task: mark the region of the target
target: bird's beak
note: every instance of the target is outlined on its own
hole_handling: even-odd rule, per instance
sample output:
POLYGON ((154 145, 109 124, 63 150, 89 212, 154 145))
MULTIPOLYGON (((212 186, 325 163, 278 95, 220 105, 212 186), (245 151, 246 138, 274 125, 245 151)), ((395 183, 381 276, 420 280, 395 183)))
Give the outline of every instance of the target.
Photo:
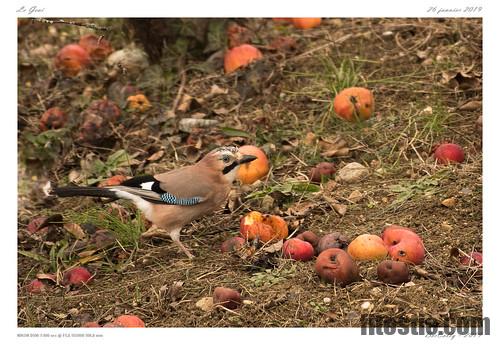
POLYGON ((243 155, 243 156, 238 162, 239 165, 243 164, 248 163, 257 159, 257 157, 252 155, 243 155))

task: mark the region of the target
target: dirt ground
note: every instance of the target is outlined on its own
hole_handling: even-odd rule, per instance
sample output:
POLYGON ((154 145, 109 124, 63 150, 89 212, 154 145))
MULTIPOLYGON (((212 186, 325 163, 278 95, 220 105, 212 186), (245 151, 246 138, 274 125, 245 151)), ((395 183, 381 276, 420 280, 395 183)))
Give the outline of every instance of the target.
POLYGON ((482 132, 478 119, 482 114, 482 23, 480 19, 324 19, 319 27, 304 31, 270 19, 251 19, 237 21, 249 31, 249 40, 262 50, 264 59, 236 73, 224 74, 221 50, 202 54, 176 48, 180 42, 167 44, 157 61, 153 61, 137 76, 125 73, 111 77, 103 61, 73 77, 65 77, 52 66, 57 50, 87 33, 101 34, 118 50, 128 45, 131 39, 121 20, 75 20, 87 26, 24 20, 19 23, 18 135, 19 141, 18 231, 18 326, 23 327, 78 327, 87 321, 108 322, 121 314, 135 314, 149 327, 359 327, 368 318, 404 326, 420 320, 440 326, 482 316, 482 268, 460 266, 454 252, 482 251, 482 132), (62 186, 70 181, 83 185, 118 174, 129 176, 160 172, 190 164, 214 147, 228 144, 257 144, 267 152, 273 168, 264 180, 252 186, 235 186, 231 199, 220 211, 185 227, 180 238, 197 256, 189 261, 169 239, 142 240, 130 229, 147 229, 130 205, 119 202, 108 229, 119 238, 103 248, 86 253, 77 249, 75 236, 57 224, 33 234, 26 227, 35 217, 62 214, 66 223, 84 224, 84 244, 94 230, 87 224, 102 219, 111 206, 91 198, 47 200, 40 189, 49 180, 62 186), (343 288, 322 282, 314 271, 314 261, 296 262, 262 250, 250 258, 220 253, 220 243, 239 232, 239 219, 251 209, 281 215, 288 221, 290 234, 310 230, 320 235, 338 231, 352 239, 363 233, 381 234, 387 223, 413 228, 423 239, 427 253, 424 264, 411 268, 411 283, 389 286, 377 280, 376 262, 359 262, 361 280, 343 288), (92 101, 105 97, 116 99, 123 117, 109 129, 110 138, 102 145, 84 145, 76 140, 84 111, 92 101), (371 88, 375 97, 375 114, 368 122, 351 124, 336 117, 331 104, 337 91, 350 85, 371 88), (361 181, 352 183, 325 182, 315 190, 292 186, 307 186, 309 171, 318 161, 334 162, 338 169, 353 161, 368 167, 370 174, 361 181), (240 291, 245 302, 236 310, 217 308, 205 311, 195 304, 220 285, 240 291), (42 112, 57 105, 69 113, 68 124, 49 138, 40 138, 39 120, 42 112), (143 113, 128 109, 113 90, 128 83, 141 90, 153 105, 143 113), (463 164, 436 165, 432 152, 436 144, 447 141, 462 145, 466 154, 463 164), (67 268, 79 265, 87 267, 95 276, 86 286, 71 289, 61 285, 60 276, 67 268), (180 130, 179 120, 188 117, 218 120, 217 126, 180 130), (28 293, 26 287, 40 273, 56 275, 56 282, 43 278, 48 290, 40 294, 28 293), (122 148, 129 154, 126 164, 111 164, 108 157, 122 148), (270 44, 279 36, 292 38, 289 49, 270 44), (329 152, 341 139, 344 144, 340 154, 329 152), (99 170, 93 169, 97 158, 106 164, 99 170), (362 199, 352 202, 351 192, 358 191, 362 199), (106 27, 106 32, 90 28, 88 24, 106 27))

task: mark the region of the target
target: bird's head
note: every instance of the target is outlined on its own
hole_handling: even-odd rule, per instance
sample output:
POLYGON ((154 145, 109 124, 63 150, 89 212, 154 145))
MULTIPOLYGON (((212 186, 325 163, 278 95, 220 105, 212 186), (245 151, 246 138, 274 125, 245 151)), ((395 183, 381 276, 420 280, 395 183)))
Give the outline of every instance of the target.
POLYGON ((227 181, 227 182, 232 183, 236 178, 238 170, 241 164, 247 163, 253 161, 258 157, 251 155, 246 155, 239 152, 238 148, 233 146, 224 146, 213 150, 206 155, 200 162, 208 164, 210 168, 215 170, 223 176, 227 181))

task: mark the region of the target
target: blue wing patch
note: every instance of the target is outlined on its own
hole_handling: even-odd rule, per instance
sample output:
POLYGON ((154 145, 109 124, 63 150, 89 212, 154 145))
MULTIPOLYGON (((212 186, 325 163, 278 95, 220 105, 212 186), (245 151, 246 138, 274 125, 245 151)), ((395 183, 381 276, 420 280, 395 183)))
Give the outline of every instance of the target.
POLYGON ((177 197, 167 192, 165 192, 159 195, 162 201, 166 203, 171 205, 188 206, 196 205, 202 201, 202 197, 181 198, 177 198, 177 197))

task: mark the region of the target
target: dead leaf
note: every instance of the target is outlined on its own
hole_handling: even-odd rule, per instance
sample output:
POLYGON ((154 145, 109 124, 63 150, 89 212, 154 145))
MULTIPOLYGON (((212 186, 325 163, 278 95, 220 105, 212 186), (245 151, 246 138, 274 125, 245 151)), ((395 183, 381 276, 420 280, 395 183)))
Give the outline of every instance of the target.
POLYGON ((148 161, 152 161, 152 162, 160 160, 164 155, 165 153, 164 149, 156 152, 146 159, 148 161))
POLYGON ((356 190, 353 190, 349 196, 348 195, 348 200, 354 203, 356 203, 363 199, 363 195, 360 191, 356 190))
POLYGON ((78 260, 77 263, 81 264, 81 265, 85 264, 89 262, 96 261, 100 260, 105 257, 105 254, 103 253, 99 253, 101 254, 92 255, 84 257, 78 260))
POLYGON ((228 47, 233 48, 240 45, 250 43, 254 37, 254 33, 247 28, 239 25, 233 22, 228 25, 227 31, 228 47))
POLYGON ((269 44, 268 48, 279 51, 282 50, 292 50, 296 48, 297 46, 297 41, 295 38, 288 36, 278 36, 269 44))
POLYGON ((29 51, 29 55, 32 57, 47 58, 55 55, 57 48, 56 46, 49 44, 44 44, 40 46, 29 51))
MULTIPOLYGON (((436 280, 440 279, 441 278, 437 275, 432 273, 430 273, 422 268, 418 267, 415 267, 414 270, 416 274, 422 277, 431 279, 436 280)), ((406 283, 405 286, 408 286, 409 283, 406 283)), ((413 285, 415 285, 414 283, 413 285)))
POLYGON ((92 255, 98 250, 94 249, 91 249, 93 250, 89 250, 83 251, 77 254, 79 256, 77 257, 83 258, 88 257, 92 255))
POLYGON ((70 183, 78 184, 81 180, 82 181, 84 177, 79 170, 73 169, 69 172, 68 177, 68 179, 70 183))
POLYGON ((338 183, 333 180, 330 180, 323 184, 324 191, 327 193, 332 193, 334 189, 336 189, 338 185, 338 183))
POLYGON ((342 148, 340 149, 335 149, 329 150, 320 154, 322 155, 320 156, 328 158, 336 156, 348 156, 349 154, 350 149, 348 148, 342 148))
POLYGON ((209 95, 212 96, 219 95, 228 94, 228 89, 226 88, 222 88, 215 84, 213 84, 210 90, 209 95))
POLYGON ((282 248, 284 242, 285 241, 281 240, 275 243, 271 244, 270 244, 266 246, 262 249, 264 252, 271 253, 279 252, 282 248))
POLYGON ((347 211, 347 206, 342 204, 331 204, 332 208, 341 216, 344 216, 347 211))
POLYGON ((318 205, 312 202, 301 202, 303 203, 296 204, 293 206, 287 209, 286 214, 290 215, 291 216, 305 217, 306 215, 310 214, 313 209, 318 205))
POLYGON ((218 115, 224 115, 222 116, 229 114, 229 110, 223 107, 215 109, 214 108, 213 112, 218 115))
POLYGON ((187 94, 184 94, 181 98, 181 99, 177 108, 176 111, 183 113, 201 108, 202 99, 195 98, 187 94))
POLYGON ((269 212, 273 211, 275 202, 274 198, 269 195, 266 195, 261 201, 261 209, 264 211, 269 212))
POLYGON ((75 237, 76 239, 81 240, 85 238, 86 237, 86 233, 84 231, 78 224, 73 223, 69 223, 64 225, 64 229, 75 237))
POLYGON ((95 244, 96 247, 99 251, 99 249, 103 249, 115 244, 116 239, 116 235, 112 232, 110 230, 104 229, 98 229, 92 236, 91 243, 95 244))
POLYGON ((141 237, 146 238, 158 237, 163 238, 170 238, 169 232, 165 230, 158 228, 155 226, 150 227, 148 230, 141 234, 141 237))
POLYGON ((172 302, 178 300, 182 291, 182 289, 184 282, 182 281, 174 281, 168 291, 168 296, 172 302))
POLYGON ((482 107, 482 103, 481 101, 473 100, 462 105, 458 108, 459 110, 472 111, 483 108, 482 107))
POLYGON ((450 197, 452 198, 448 198, 442 201, 441 204, 446 207, 450 208, 455 206, 457 202, 457 199, 454 197, 450 197))
POLYGON ((308 132, 305 136, 304 140, 304 144, 310 146, 315 144, 317 138, 315 134, 311 132, 308 132))
POLYGON ((57 281, 57 276, 55 274, 39 273, 36 276, 36 278, 41 280, 45 279, 53 281, 55 284, 57 281))
POLYGON ((477 75, 468 71, 461 71, 457 72, 442 72, 442 78, 441 83, 450 87, 456 90, 456 89, 465 90, 478 88, 481 82, 477 75))
POLYGON ((196 302, 196 307, 197 307, 206 312, 210 311, 213 309, 214 305, 213 301, 213 297, 205 297, 203 298, 202 298, 196 302))
POLYGON ((191 117, 197 119, 202 119, 206 117, 207 115, 206 113, 200 112, 196 112, 192 114, 191 117))
POLYGON ((338 150, 346 147, 347 143, 344 139, 339 136, 334 136, 336 137, 320 138, 320 139, 318 143, 319 146, 322 151, 327 151, 338 150))

